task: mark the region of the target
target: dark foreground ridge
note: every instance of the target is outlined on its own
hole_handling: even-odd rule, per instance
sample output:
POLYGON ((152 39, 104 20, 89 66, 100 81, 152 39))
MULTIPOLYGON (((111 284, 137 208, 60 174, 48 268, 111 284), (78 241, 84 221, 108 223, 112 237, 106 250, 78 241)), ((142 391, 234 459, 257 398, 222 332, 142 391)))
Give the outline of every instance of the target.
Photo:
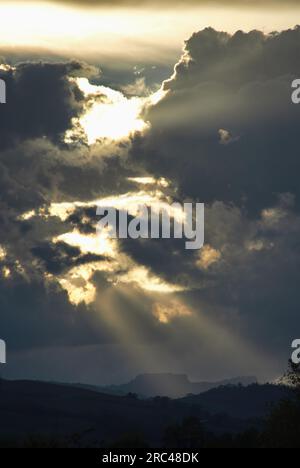
POLYGON ((0 384, 0 440, 11 440, 18 441, 25 440, 29 437, 54 437, 64 441, 91 446, 109 446, 119 439, 137 434, 145 440, 149 446, 156 447, 162 446, 171 427, 179 427, 182 422, 192 419, 199 422, 207 432, 219 435, 240 433, 250 428, 261 429, 264 417, 268 414, 271 404, 277 403, 284 398, 291 398, 293 393, 288 387, 254 384, 247 387, 239 386, 223 386, 198 395, 191 396, 177 400, 172 400, 166 397, 158 397, 151 399, 139 399, 134 393, 123 396, 110 395, 70 386, 32 381, 8 381, 2 380, 0 384))

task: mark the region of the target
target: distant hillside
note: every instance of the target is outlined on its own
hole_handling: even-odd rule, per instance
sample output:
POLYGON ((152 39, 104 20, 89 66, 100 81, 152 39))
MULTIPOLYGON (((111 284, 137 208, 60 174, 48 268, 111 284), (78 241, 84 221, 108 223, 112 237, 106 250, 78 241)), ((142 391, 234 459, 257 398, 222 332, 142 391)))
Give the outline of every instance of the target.
POLYGON ((293 398, 292 390, 283 386, 254 384, 247 387, 229 385, 210 390, 204 393, 175 400, 158 397, 151 399, 138 399, 132 396, 115 396, 70 386, 29 381, 10 381, 0 380, 0 439, 11 437, 22 439, 34 434, 69 438, 73 434, 84 434, 84 442, 91 445, 109 444, 125 434, 139 434, 146 439, 151 446, 159 448, 164 433, 167 427, 190 416, 197 417, 209 431, 216 434, 231 433, 238 433, 250 427, 262 428, 262 418, 267 415, 270 405, 284 398, 293 398))
MULTIPOLYGON (((164 427, 173 422, 181 420, 185 415, 189 414, 189 409, 181 405, 177 405, 175 409, 172 405, 162 406, 150 401, 98 393, 68 386, 29 381, 2 381, 0 383, 0 437, 9 436, 15 436, 24 437, 30 434, 41 434, 61 436, 66 436, 76 433, 80 434, 87 433, 87 439, 99 444, 103 441, 113 440, 127 433, 133 433, 144 434, 146 438, 154 444, 159 439, 164 427)), ((199 409, 197 415, 202 416, 203 412, 199 409)))
POLYGON ((215 382, 191 382, 185 374, 143 374, 138 376, 128 383, 120 385, 115 385, 104 387, 99 387, 85 386, 85 387, 93 390, 116 395, 125 395, 129 393, 134 393, 142 397, 148 398, 158 396, 167 396, 171 398, 178 398, 183 397, 189 394, 199 394, 220 386, 229 385, 236 385, 241 384, 246 386, 256 382, 257 381, 255 377, 241 377, 215 382))
POLYGON ((268 384, 262 385, 254 384, 246 387, 236 386, 226 386, 213 389, 199 395, 188 396, 179 400, 185 404, 198 406, 212 414, 224 413, 234 418, 248 419, 251 418, 260 418, 265 416, 266 412, 270 409, 271 405, 276 403, 282 399, 292 398, 293 394, 292 389, 284 386, 268 384))
MULTIPOLYGON (((219 433, 243 431, 253 423, 225 416, 221 418, 210 416, 206 409, 187 401, 170 400, 166 398, 157 398, 150 400, 139 400, 133 397, 115 396, 77 388, 69 386, 30 381, 10 381, 0 380, 0 439, 12 437, 24 438, 34 434, 62 436, 69 437, 73 434, 85 434, 84 439, 90 444, 98 445, 102 443, 109 443, 126 434, 136 433, 144 436, 151 446, 159 447, 165 428, 190 416, 198 417, 211 431, 219 433)), ((235 392, 234 386, 228 390, 235 392)), ((235 405, 235 398, 230 401, 235 405)), ((214 406, 211 399, 209 404, 214 406)))

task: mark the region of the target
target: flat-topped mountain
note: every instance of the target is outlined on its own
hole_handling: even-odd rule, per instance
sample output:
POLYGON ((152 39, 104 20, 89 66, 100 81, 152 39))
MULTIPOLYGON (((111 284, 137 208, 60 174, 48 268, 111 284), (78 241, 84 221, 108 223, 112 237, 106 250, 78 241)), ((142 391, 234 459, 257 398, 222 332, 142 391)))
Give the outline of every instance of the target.
POLYGON ((191 382, 186 374, 176 374, 166 373, 164 374, 141 374, 128 383, 120 385, 115 385, 99 388, 102 392, 122 395, 130 393, 134 393, 140 396, 144 397, 167 396, 171 398, 178 398, 183 397, 189 394, 199 394, 207 391, 213 388, 229 385, 241 385, 246 386, 258 382, 254 376, 240 377, 214 382, 191 382))

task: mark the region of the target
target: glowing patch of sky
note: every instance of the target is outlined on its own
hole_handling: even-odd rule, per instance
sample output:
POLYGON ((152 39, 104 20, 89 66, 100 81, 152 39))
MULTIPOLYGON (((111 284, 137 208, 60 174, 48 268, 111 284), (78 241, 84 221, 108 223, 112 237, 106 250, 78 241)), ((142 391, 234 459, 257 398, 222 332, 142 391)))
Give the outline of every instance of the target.
POLYGON ((142 132, 148 128, 149 124, 142 119, 142 113, 145 106, 154 105, 167 94, 164 90, 159 90, 147 97, 134 97, 128 98, 120 92, 104 86, 97 86, 90 84, 86 78, 78 78, 74 80, 86 97, 85 112, 78 118, 73 118, 73 128, 66 133, 65 138, 66 142, 80 141, 84 135, 89 145, 95 144, 97 141, 105 139, 116 141, 127 139, 136 132, 142 132))
POLYGON ((143 58, 145 62, 157 61, 174 60, 174 54, 179 55, 182 43, 194 32, 208 26, 232 32, 238 29, 250 30, 255 28, 267 32, 284 29, 293 26, 299 22, 300 8, 295 6, 291 8, 256 8, 212 7, 204 6, 200 8, 188 7, 179 11, 175 9, 150 9, 140 8, 122 9, 96 8, 78 9, 54 4, 25 2, 26 4, 9 1, 0 3, 1 33, 1 46, 8 46, 33 47, 44 48, 59 53, 72 53, 72 56, 88 56, 105 57, 122 56, 134 61, 143 58))

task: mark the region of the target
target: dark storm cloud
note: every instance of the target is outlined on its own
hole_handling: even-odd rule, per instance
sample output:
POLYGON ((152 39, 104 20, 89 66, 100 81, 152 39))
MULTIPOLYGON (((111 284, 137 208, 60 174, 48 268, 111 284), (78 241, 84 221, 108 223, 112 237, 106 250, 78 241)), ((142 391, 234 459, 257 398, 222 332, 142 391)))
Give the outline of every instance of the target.
POLYGON ((92 254, 81 254, 80 248, 73 247, 61 242, 59 242, 54 245, 45 243, 39 245, 32 248, 33 255, 41 260, 44 264, 47 272, 56 275, 63 273, 64 271, 73 267, 90 263, 103 260, 105 259, 105 257, 92 254))
MULTIPOLYGON (((127 186, 126 175, 133 175, 118 158, 122 145, 95 146, 90 149, 83 141, 73 145, 66 145, 63 140, 65 131, 71 127, 73 117, 79 116, 83 112, 84 97, 70 77, 88 77, 98 75, 98 71, 93 67, 77 61, 59 62, 26 61, 15 65, 15 69, 0 70, 0 77, 5 79, 7 86, 7 104, 0 106, 0 247, 5 249, 5 256, 0 257, 0 323, 1 337, 5 336, 10 350, 61 345, 76 345, 110 341, 113 339, 105 324, 99 325, 98 312, 89 310, 83 303, 76 306, 71 304, 67 294, 54 279, 73 268, 80 267, 104 260, 101 256, 88 253, 84 254, 78 249, 61 242, 53 243, 50 239, 73 229, 74 223, 71 219, 63 223, 58 217, 48 217, 47 210, 51 202, 60 201, 88 200, 117 192, 127 186), (21 215, 35 209, 30 220, 22 219, 21 215), (39 210, 44 210, 45 217, 39 215, 39 210), (48 274, 53 275, 53 279, 49 280, 48 274)), ((8 56, 0 61, 7 64, 8 56)))
POLYGON ((259 219, 250 219, 237 207, 218 202, 206 207, 205 235, 206 239, 205 246, 214 249, 218 254, 217 260, 212 263, 201 261, 204 251, 188 252, 177 241, 122 241, 122 249, 137 262, 145 265, 159 277, 188 288, 184 295, 184 300, 192 307, 196 315, 204 311, 214 323, 238 330, 244 340, 255 344, 256 349, 267 349, 282 364, 287 355, 289 346, 295 332, 299 326, 299 311, 300 295, 298 285, 300 261, 300 217, 294 212, 293 199, 288 193, 281 196, 273 207, 263 212, 259 219))
MULTIPOLYGON (((126 153, 126 149, 122 143, 99 145, 89 148, 84 140, 72 145, 64 144, 64 133, 73 126, 72 119, 80 116, 84 110, 84 97, 74 81, 69 79, 80 76, 99 79, 99 70, 93 66, 79 61, 40 61, 30 60, 15 64, 14 68, 0 69, 0 76, 5 80, 7 87, 7 104, 0 107, 0 146, 1 152, 0 165, 1 169, 0 176, 2 188, 0 199, 18 214, 57 200, 87 200, 105 193, 110 194, 119 190, 122 185, 129 187, 124 180, 132 173, 120 159, 120 153, 126 153)), ((6 64, 9 57, 0 62, 6 64)))
POLYGON ((300 299, 297 281, 300 264, 299 238, 300 230, 299 217, 300 195, 298 177, 300 166, 298 155, 300 108, 291 103, 291 82, 300 75, 300 27, 266 36, 258 31, 231 35, 208 29, 195 34, 186 42, 184 56, 176 66, 173 77, 163 85, 169 94, 147 115, 153 127, 145 138, 137 138, 132 156, 135 161, 146 166, 148 170, 176 181, 182 198, 206 202, 205 242, 219 253, 219 259, 205 268, 196 254, 191 256, 171 243, 167 246, 145 242, 124 244, 124 249, 135 258, 145 263, 158 274, 169 280, 174 277, 179 284, 189 284, 191 289, 187 296, 195 308, 207 310, 217 323, 221 320, 238 327, 244 339, 250 339, 259 349, 264 347, 277 356, 284 354, 291 341, 294 330, 299 328, 298 310, 300 299), (232 316, 223 310, 236 311, 232 316))
POLYGON ((83 97, 76 85, 69 82, 69 77, 90 75, 92 68, 80 62, 75 61, 66 63, 27 62, 18 64, 15 70, 0 71, 0 78, 5 80, 7 88, 7 97, 8 105, 0 107, 0 144, 2 148, 17 141, 30 138, 47 137, 53 140, 57 141, 71 125, 71 119, 82 112, 83 97))
POLYGON ((277 193, 290 192, 296 194, 296 205, 299 206, 299 187, 297 176, 300 168, 297 154, 300 107, 291 103, 291 81, 300 75, 300 65, 298 59, 300 51, 300 27, 295 29, 267 36, 255 30, 247 34, 240 31, 233 36, 208 29, 193 35, 186 43, 184 58, 176 65, 174 76, 163 85, 170 94, 156 106, 148 116, 152 124, 152 130, 148 137, 136 142, 135 160, 144 160, 148 168, 176 179, 183 194, 207 202, 219 200, 244 206, 253 214, 257 214, 264 207, 275 202, 277 193), (231 136, 229 144, 221 144, 220 131, 231 136))
POLYGON ((1 184, 0 201, 7 206, 7 211, 12 213, 15 217, 27 211, 48 205, 52 201, 58 200, 69 201, 76 199, 88 200, 101 194, 114 191, 108 188, 112 180, 117 180, 117 174, 122 178, 122 168, 117 159, 113 157, 107 168, 101 156, 101 149, 98 158, 84 146, 69 149, 55 145, 46 138, 27 140, 14 145, 10 148, 0 151, 0 178, 1 184), (77 180, 82 180, 79 186, 77 180))
POLYGON ((96 343, 100 340, 106 342, 105 325, 102 326, 102 330, 97 327, 97 317, 82 304, 75 309, 69 302, 67 294, 60 289, 45 284, 43 280, 28 282, 21 278, 16 279, 12 282, 0 280, 0 305, 1 313, 0 322, 1 336, 5 336, 10 350, 52 347, 62 345, 79 345, 96 343))

